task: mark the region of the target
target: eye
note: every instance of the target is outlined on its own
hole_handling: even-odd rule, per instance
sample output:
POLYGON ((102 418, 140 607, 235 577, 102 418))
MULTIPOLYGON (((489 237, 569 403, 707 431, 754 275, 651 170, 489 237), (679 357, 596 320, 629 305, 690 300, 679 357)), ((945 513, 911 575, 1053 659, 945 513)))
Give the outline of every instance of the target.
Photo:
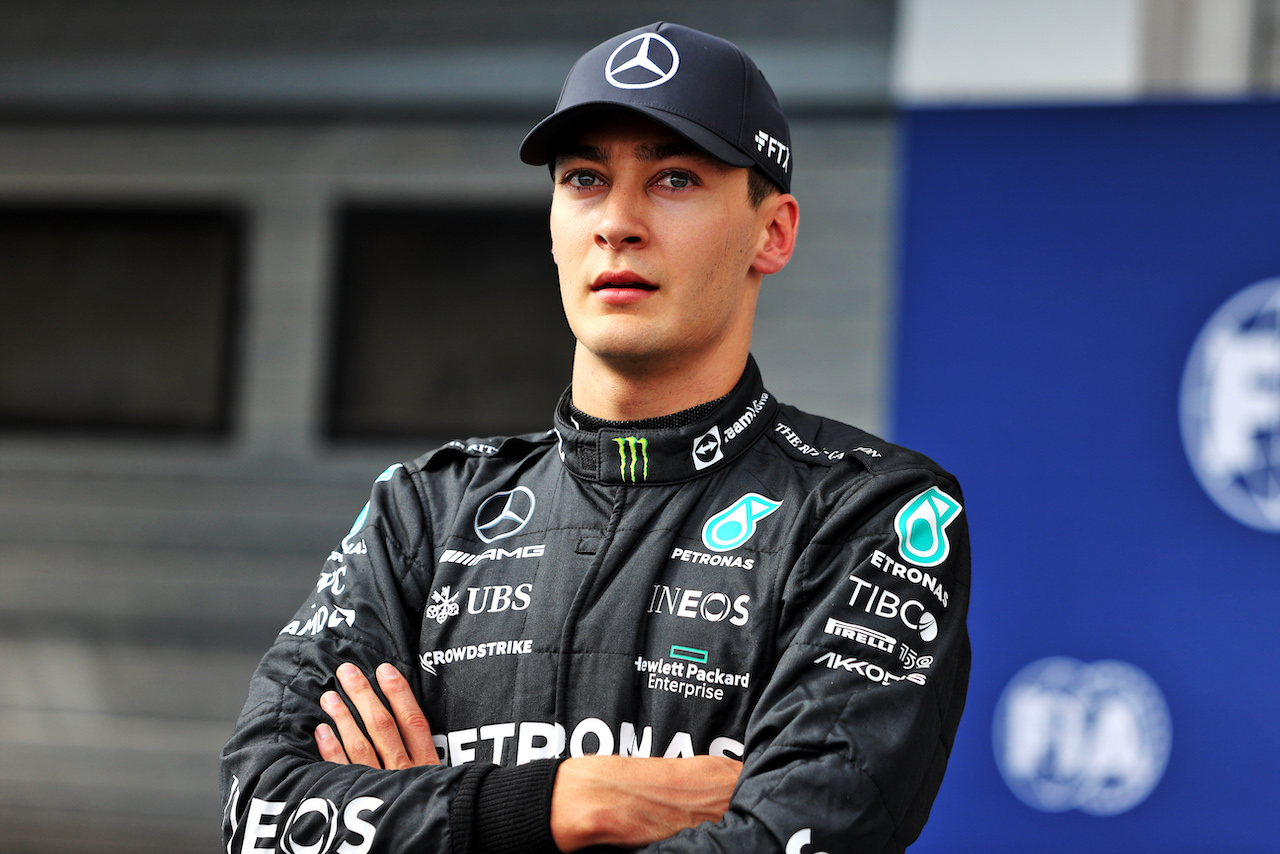
POLYGON ((562 179, 562 183, 579 188, 593 188, 599 186, 603 183, 602 178, 596 173, 585 170, 575 170, 565 175, 562 179))
POLYGON ((678 190, 685 189, 696 186, 698 182, 695 176, 685 171, 666 171, 659 177, 658 182, 661 185, 669 188, 678 190))

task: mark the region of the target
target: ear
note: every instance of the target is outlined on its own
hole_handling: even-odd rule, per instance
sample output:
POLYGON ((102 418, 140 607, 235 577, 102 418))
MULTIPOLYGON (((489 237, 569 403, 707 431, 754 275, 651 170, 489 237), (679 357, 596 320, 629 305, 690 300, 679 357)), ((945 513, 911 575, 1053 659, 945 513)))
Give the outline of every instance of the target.
POLYGON ((761 239, 752 268, 762 274, 776 273, 787 264, 794 250, 798 226, 798 202, 792 194, 773 194, 762 202, 760 216, 762 230, 761 239))

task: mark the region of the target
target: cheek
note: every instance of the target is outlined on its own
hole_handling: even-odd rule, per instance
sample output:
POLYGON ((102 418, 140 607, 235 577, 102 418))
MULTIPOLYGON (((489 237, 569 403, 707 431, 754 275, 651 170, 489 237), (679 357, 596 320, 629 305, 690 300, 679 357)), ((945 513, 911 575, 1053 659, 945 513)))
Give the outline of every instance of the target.
POLYGON ((573 263, 574 259, 582 256, 582 241, 577 237, 579 230, 574 227, 574 222, 563 215, 557 217, 553 215, 550 226, 551 252, 556 264, 561 267, 573 263))

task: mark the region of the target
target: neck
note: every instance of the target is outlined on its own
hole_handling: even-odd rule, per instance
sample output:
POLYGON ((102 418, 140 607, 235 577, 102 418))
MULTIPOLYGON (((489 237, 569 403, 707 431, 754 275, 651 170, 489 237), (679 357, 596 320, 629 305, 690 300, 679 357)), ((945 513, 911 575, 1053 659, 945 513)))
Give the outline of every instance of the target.
POLYGON ((576 348, 572 378, 572 398, 574 406, 586 414, 608 421, 632 421, 669 415, 721 397, 731 392, 745 370, 748 354, 747 348, 729 358, 719 358, 708 364, 675 364, 667 366, 618 364, 594 356, 579 343, 576 348))

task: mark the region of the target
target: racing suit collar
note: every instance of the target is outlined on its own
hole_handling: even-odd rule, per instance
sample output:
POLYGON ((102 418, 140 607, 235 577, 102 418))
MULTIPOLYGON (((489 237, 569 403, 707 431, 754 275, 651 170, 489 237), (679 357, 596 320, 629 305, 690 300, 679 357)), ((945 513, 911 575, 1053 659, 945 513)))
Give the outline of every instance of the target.
POLYGON ((569 417, 570 389, 563 394, 555 412, 555 425, 562 459, 574 474, 593 481, 615 484, 659 484, 680 482, 713 472, 726 465, 749 447, 768 429, 777 407, 777 401, 765 390, 754 358, 749 357, 743 375, 725 400, 702 419, 680 428, 631 430, 603 428, 597 431, 580 431, 569 417))

